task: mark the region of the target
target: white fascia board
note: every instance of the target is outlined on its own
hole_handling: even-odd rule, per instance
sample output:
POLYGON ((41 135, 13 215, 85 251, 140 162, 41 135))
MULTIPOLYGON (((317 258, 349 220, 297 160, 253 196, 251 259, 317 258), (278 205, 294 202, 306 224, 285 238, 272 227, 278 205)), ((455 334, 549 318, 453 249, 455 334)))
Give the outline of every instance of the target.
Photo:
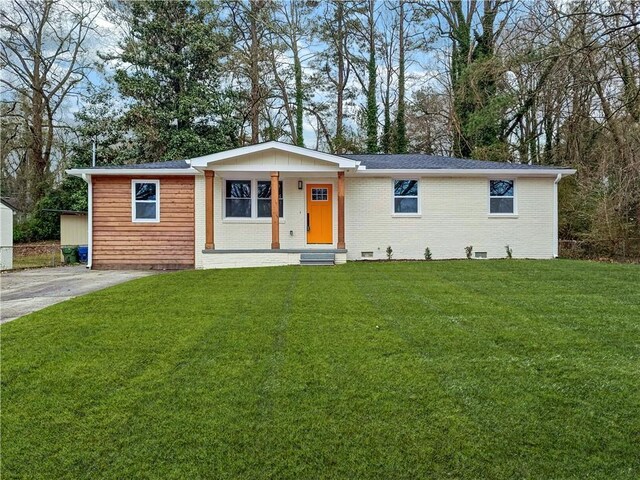
POLYGON ((519 177, 530 176, 534 177, 549 176, 555 177, 560 174, 564 176, 575 174, 577 170, 571 169, 469 169, 374 169, 364 170, 360 169, 352 173, 348 173, 349 176, 406 176, 439 177, 443 176, 452 177, 475 176, 491 177, 500 176, 506 176, 519 177))
POLYGON ((167 169, 129 169, 125 168, 119 169, 111 168, 107 169, 94 168, 90 169, 69 169, 64 171, 69 175, 81 177, 84 175, 108 175, 112 176, 123 175, 146 176, 171 175, 171 176, 182 175, 186 176, 199 174, 198 170, 191 168, 167 169))
MULTIPOLYGON (((241 164, 236 165, 221 165, 210 168, 216 172, 268 172, 277 171, 281 173, 333 173, 343 171, 352 171, 350 170, 346 170, 337 166, 292 165, 250 165, 246 166, 241 164)), ((195 167, 199 171, 205 171, 208 169, 201 167, 195 167)))
POLYGON ((276 150, 296 154, 302 156, 335 164, 340 168, 355 169, 361 162, 330 154, 283 143, 273 141, 229 150, 187 160, 192 167, 208 167, 210 164, 242 156, 269 150, 276 150))

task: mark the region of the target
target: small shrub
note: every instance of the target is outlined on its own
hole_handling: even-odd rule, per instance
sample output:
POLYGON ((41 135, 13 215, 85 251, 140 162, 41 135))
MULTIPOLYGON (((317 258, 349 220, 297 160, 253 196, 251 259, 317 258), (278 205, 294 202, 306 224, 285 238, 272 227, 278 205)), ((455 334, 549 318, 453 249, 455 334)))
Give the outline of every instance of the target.
POLYGON ((429 247, 426 247, 424 252, 424 256, 425 260, 432 260, 432 254, 429 247))
POLYGON ((505 247, 507 258, 508 259, 512 259, 512 254, 513 252, 509 245, 506 245, 505 247))
POLYGON ((466 246, 465 249, 466 258, 469 259, 473 258, 472 257, 473 246, 469 245, 471 246, 466 246))
POLYGON ((387 260, 391 260, 392 259, 393 251, 391 246, 388 246, 386 249, 387 260))

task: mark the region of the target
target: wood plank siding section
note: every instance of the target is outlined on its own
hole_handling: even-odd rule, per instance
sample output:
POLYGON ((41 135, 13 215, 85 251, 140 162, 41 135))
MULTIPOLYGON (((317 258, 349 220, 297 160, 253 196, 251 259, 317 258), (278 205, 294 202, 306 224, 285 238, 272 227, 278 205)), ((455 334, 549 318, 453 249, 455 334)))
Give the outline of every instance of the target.
POLYGON ((169 269, 193 268, 195 261, 195 222, 194 213, 195 185, 194 178, 190 176, 159 177, 137 176, 98 176, 92 178, 93 200, 92 206, 93 220, 93 237, 92 268, 104 268, 169 269), (160 218, 158 223, 140 223, 132 221, 132 179, 141 180, 159 180, 160 218))

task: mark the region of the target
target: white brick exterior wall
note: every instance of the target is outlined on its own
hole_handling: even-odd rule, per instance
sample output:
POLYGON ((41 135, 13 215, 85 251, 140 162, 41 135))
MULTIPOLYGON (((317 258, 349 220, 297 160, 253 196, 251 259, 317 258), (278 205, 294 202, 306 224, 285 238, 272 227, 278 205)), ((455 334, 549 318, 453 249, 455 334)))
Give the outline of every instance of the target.
MULTIPOLYGON (((345 235, 347 254, 337 256, 337 262, 362 259, 361 252, 373 252, 373 259, 386 259, 386 247, 391 245, 394 259, 423 259, 425 247, 429 247, 434 259, 465 258, 465 246, 472 245, 474 252, 487 252, 488 258, 505 258, 505 245, 512 247, 514 258, 553 258, 554 246, 554 177, 516 177, 516 214, 512 218, 489 216, 488 177, 424 177, 419 179, 420 215, 407 217, 393 215, 393 178, 361 176, 345 178, 345 235)), ((284 216, 280 224, 280 249, 335 248, 337 239, 337 181, 336 177, 314 178, 283 177, 284 201, 284 216), (296 184, 300 178, 306 183, 332 183, 334 210, 334 245, 307 246, 306 242, 305 219, 305 188, 299 191, 296 184)), ((224 179, 217 175, 214 180, 214 237, 216 250, 269 249, 271 242, 271 226, 269 218, 252 221, 223 219, 224 179)), ((197 176, 195 192, 196 242, 195 248, 196 268, 209 268, 298 264, 299 254, 281 253, 203 254, 205 239, 205 176, 197 176)), ((261 175, 260 179, 268 180, 268 176, 261 175)))
POLYGON ((348 177, 346 181, 346 244, 349 260, 361 259, 361 252, 373 252, 373 258, 386 258, 386 248, 391 245, 394 259, 423 259, 425 247, 429 247, 434 259, 455 258, 465 258, 465 246, 472 245, 474 252, 487 252, 488 258, 502 258, 506 257, 505 244, 511 247, 515 258, 551 258, 553 254, 553 198, 554 178, 517 178, 515 183, 517 216, 512 218, 492 217, 488 214, 488 179, 481 177, 426 177, 419 179, 420 215, 413 217, 393 216, 393 178, 348 177))

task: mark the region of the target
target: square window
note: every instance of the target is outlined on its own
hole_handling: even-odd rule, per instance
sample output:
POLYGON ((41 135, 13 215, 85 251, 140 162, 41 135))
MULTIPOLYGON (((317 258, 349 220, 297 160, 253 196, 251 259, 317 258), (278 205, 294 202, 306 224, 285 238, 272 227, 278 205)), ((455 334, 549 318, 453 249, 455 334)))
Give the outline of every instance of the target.
POLYGON ((312 188, 311 195, 311 199, 314 201, 327 201, 328 199, 328 189, 326 188, 312 188))
POLYGON ((156 183, 138 182, 135 185, 135 191, 136 201, 143 200, 156 200, 156 183))

